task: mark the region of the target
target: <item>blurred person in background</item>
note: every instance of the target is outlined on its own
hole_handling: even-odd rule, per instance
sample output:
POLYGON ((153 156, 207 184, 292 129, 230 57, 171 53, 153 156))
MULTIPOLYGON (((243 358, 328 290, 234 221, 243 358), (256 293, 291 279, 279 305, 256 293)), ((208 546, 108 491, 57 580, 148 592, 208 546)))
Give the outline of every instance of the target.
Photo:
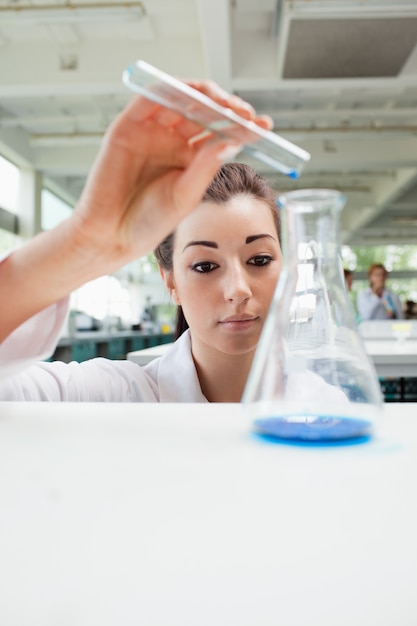
POLYGON ((360 317, 358 313, 356 302, 356 298, 355 294, 352 289, 354 275, 352 270, 345 268, 344 271, 344 278, 347 291, 354 310, 356 323, 360 323, 360 317))
POLYGON ((380 320, 403 319, 403 311, 400 299, 395 293, 386 288, 386 283, 389 273, 383 264, 379 263, 374 263, 368 268, 369 287, 359 293, 357 299, 357 307, 359 315, 362 321, 369 320, 380 320))
POLYGON ((353 271, 349 269, 345 268, 344 271, 344 277, 347 290, 350 292, 352 291, 353 277, 353 271))
POLYGON ((408 299, 407 301, 406 299, 405 309, 404 313, 405 319, 417 319, 417 303, 412 300, 408 299))

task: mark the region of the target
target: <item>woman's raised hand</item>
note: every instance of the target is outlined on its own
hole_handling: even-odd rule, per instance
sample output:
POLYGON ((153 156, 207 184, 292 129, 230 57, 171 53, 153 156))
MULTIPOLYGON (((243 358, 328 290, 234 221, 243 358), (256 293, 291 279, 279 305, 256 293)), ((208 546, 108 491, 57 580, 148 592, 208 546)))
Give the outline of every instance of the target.
MULTIPOLYGON (((85 252, 89 248, 96 261, 102 263, 101 273, 108 273, 137 257, 149 253, 196 206, 221 163, 240 149, 237 144, 212 134, 204 133, 199 125, 142 97, 136 97, 111 125, 106 134, 100 151, 74 214, 73 224, 75 241, 85 252)), ((264 128, 271 128, 270 118, 256 117, 253 108, 238 97, 229 94, 210 81, 193 81, 188 84, 246 119, 254 121, 264 128)))

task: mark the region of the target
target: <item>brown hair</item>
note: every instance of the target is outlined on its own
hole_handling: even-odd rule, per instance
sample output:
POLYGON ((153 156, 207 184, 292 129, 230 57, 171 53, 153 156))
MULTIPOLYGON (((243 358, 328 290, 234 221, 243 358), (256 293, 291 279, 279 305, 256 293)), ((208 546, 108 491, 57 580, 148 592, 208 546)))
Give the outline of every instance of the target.
MULTIPOLYGON (((201 202, 213 202, 217 204, 224 204, 237 195, 245 195, 262 201, 270 207, 275 223, 278 235, 280 237, 280 217, 276 202, 277 193, 272 189, 266 179, 257 174, 250 166, 240 163, 227 163, 220 168, 203 195, 201 202)), ((154 252, 159 265, 165 270, 173 270, 173 252, 175 236, 174 231, 160 243, 154 252)), ((183 314, 181 306, 177 308, 177 322, 175 336, 175 340, 188 328, 188 324, 183 314)))
POLYGON ((374 263, 370 265, 368 269, 368 277, 370 277, 374 270, 377 269, 381 269, 385 272, 386 276, 388 276, 388 272, 384 265, 381 263, 374 263))

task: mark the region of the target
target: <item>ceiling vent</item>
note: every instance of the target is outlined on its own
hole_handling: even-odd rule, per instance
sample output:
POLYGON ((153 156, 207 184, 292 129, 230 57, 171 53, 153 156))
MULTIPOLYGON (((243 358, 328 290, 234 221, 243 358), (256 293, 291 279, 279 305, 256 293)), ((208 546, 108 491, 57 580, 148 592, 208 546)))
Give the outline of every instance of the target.
POLYGON ((289 79, 363 78, 368 77, 393 77, 399 75, 405 63, 417 44, 417 17, 356 18, 294 19, 290 20, 284 61, 282 71, 282 78, 289 79))

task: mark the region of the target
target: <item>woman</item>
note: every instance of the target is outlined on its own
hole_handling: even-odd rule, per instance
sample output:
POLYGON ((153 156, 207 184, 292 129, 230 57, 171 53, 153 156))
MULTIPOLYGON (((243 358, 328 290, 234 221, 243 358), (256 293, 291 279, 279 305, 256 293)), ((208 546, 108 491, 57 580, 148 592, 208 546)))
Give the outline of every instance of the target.
MULTIPOLYGON (((203 401, 232 402, 240 400, 262 327, 267 314, 280 269, 281 257, 278 235, 279 225, 274 193, 263 178, 243 164, 230 164, 222 167, 214 178, 195 211, 179 223, 175 232, 167 237, 157 248, 156 254, 164 281, 173 299, 179 305, 181 329, 189 327, 168 354, 143 368, 129 362, 96 359, 80 364, 40 363, 9 379, 0 386, 0 399, 72 401, 203 401)), ((31 332, 46 335, 42 328, 31 332)))
POLYGON ((200 386, 205 398, 211 401, 235 402, 240 400, 253 357, 270 304, 281 266, 281 252, 279 242, 279 218, 275 202, 275 194, 263 179, 250 168, 241 164, 224 165, 209 187, 196 211, 180 223, 174 235, 167 238, 155 251, 165 283, 179 308, 177 335, 189 325, 191 329, 181 341, 191 350, 200 386))
MULTIPOLYGON (((200 203, 204 190, 219 168, 221 160, 229 158, 241 148, 219 137, 202 135, 199 126, 142 98, 136 98, 109 129, 97 160, 73 216, 53 230, 38 236, 21 249, 15 251, 0 264, 0 300, 11 304, 0 311, 0 359, 3 377, 9 376, 1 386, 0 399, 128 401, 239 401, 279 271, 280 256, 275 209, 270 189, 263 199, 242 191, 229 193, 229 199, 221 205, 207 197, 200 203), (66 309, 66 298, 73 289, 93 278, 113 271, 137 257, 145 254, 174 230, 172 266, 162 264, 161 271, 174 299, 183 306, 191 328, 165 360, 140 370, 134 363, 96 360, 81 364, 41 363, 30 368, 27 364, 52 352, 66 309), (226 304, 221 304, 220 285, 226 304)), ((272 125, 268 119, 257 118, 249 105, 207 83, 192 83, 194 87, 266 129, 272 125)))

